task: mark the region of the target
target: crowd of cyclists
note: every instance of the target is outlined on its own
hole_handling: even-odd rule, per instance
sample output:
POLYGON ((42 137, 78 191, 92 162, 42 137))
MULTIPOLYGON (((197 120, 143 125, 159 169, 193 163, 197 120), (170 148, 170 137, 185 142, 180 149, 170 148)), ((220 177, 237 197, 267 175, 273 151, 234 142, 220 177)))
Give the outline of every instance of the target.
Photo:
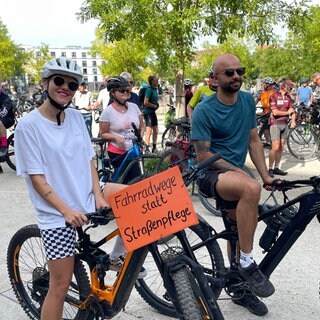
MULTIPOLYGON (((41 313, 43 317, 55 310, 55 319, 61 319, 63 299, 71 279, 74 262, 75 227, 83 226, 87 221, 83 213, 108 205, 109 194, 125 186, 116 184, 107 184, 102 195, 93 161, 94 152, 90 138, 91 126, 86 125, 88 118, 84 117, 96 109, 100 109, 99 124, 99 135, 108 141, 108 153, 116 168, 132 146, 131 127, 133 122, 144 137, 149 152, 157 152, 159 93, 157 76, 150 76, 142 101, 137 93, 132 91, 134 82, 131 74, 124 72, 119 75, 105 77, 105 87, 100 91, 97 101, 89 99, 84 107, 75 105, 69 109, 77 94, 87 94, 81 70, 75 61, 60 57, 47 62, 41 71, 44 90, 39 85, 33 95, 37 107, 19 120, 16 130, 16 148, 17 174, 25 178, 36 213, 47 256, 50 273, 50 288, 41 313), (77 108, 87 111, 80 115, 77 108)), ((267 306, 257 297, 267 297, 274 293, 274 287, 268 278, 259 270, 252 253, 254 234, 257 222, 257 211, 261 190, 261 184, 243 170, 248 151, 257 170, 267 187, 274 182, 274 175, 287 175, 279 168, 290 119, 290 127, 295 128, 295 104, 303 104, 310 109, 317 101, 320 90, 320 73, 315 73, 312 77, 314 88, 309 87, 307 79, 302 80, 294 98, 293 94, 296 83, 284 78, 275 81, 269 77, 263 79, 263 90, 255 101, 252 94, 241 90, 244 79, 245 69, 237 57, 231 54, 224 54, 217 58, 210 69, 207 83, 193 92, 192 79, 185 79, 186 114, 192 126, 191 135, 198 161, 204 161, 217 152, 223 157, 214 163, 199 182, 199 188, 207 195, 227 204, 229 218, 237 223, 239 236, 239 272, 250 287, 251 293, 232 299, 234 303, 245 307, 254 314, 263 315, 268 312, 267 306), (267 119, 264 123, 265 146, 270 148, 268 167, 265 162, 263 145, 256 129, 256 105, 260 102, 267 119)), ((6 155, 6 130, 13 125, 15 105, 13 88, 9 89, 6 83, 2 83, 0 95, 0 158, 6 155)), ((118 270, 126 253, 121 238, 118 237, 114 250, 114 270, 118 270)), ((148 270, 141 269, 142 277, 148 270)))

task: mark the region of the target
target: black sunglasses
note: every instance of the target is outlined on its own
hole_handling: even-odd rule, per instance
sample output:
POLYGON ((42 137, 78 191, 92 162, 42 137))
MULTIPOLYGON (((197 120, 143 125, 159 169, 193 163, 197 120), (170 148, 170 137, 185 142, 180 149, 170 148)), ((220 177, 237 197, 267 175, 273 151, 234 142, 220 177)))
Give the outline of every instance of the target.
POLYGON ((246 69, 245 67, 242 67, 234 69, 229 68, 231 69, 226 69, 218 73, 224 73, 226 76, 231 77, 233 76, 236 71, 238 75, 241 76, 245 74, 246 69))
MULTIPOLYGON (((53 81, 56 86, 61 86, 67 81, 63 80, 65 79, 59 76, 57 76, 53 78, 53 81)), ((78 89, 79 85, 77 82, 72 81, 68 83, 68 88, 72 91, 76 91, 78 89)))
POLYGON ((130 90, 126 89, 119 89, 115 90, 123 94, 125 93, 129 94, 130 92, 130 90))

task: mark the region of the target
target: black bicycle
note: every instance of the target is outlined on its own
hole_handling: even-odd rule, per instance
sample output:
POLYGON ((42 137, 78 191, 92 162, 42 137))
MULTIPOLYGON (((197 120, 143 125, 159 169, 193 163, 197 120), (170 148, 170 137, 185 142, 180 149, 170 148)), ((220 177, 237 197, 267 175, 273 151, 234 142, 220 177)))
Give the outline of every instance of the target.
MULTIPOLYGON (((290 249, 302 234, 310 222, 316 217, 320 223, 320 176, 315 176, 308 179, 289 181, 282 181, 281 185, 274 188, 269 197, 275 199, 275 192, 281 192, 283 197, 283 204, 276 203, 259 205, 259 223, 265 223, 266 227, 259 241, 259 245, 263 250, 264 256, 258 265, 260 269, 268 278, 290 250, 290 249), (289 200, 289 191, 295 189, 300 189, 305 187, 309 190, 289 200)), ((199 239, 193 243, 192 247, 194 251, 199 250, 204 247, 210 249, 216 247, 218 240, 222 239, 230 242, 231 250, 231 260, 229 268, 217 267, 222 259, 216 255, 215 266, 213 269, 199 260, 195 260, 201 265, 208 279, 209 284, 217 299, 223 289, 232 299, 240 299, 247 293, 251 291, 249 286, 240 275, 238 270, 237 253, 237 247, 238 235, 236 224, 228 219, 226 210, 222 210, 222 216, 225 228, 222 232, 217 232, 212 225, 206 229, 206 234, 207 238, 203 241, 199 239)), ((144 291, 139 292, 150 305, 162 312, 166 307, 166 313, 174 317, 174 310, 171 302, 166 293, 165 289, 158 283, 155 284, 147 279, 141 279, 136 282, 144 287, 144 291)), ((202 256, 203 261, 211 258, 202 256)))

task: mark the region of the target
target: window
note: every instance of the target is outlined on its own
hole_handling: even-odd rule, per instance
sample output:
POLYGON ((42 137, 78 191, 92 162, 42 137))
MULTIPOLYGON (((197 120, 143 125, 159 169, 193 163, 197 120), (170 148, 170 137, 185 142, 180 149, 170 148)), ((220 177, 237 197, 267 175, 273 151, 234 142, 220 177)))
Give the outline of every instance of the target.
POLYGON ((76 58, 77 54, 76 56, 76 52, 72 52, 72 58, 76 58))
POLYGON ((92 58, 96 58, 96 54, 94 52, 92 55, 92 58))
POLYGON ((41 57, 41 52, 40 51, 36 51, 36 57, 39 58, 41 57))
POLYGON ((95 75, 97 75, 97 68, 92 68, 92 73, 95 75))
POLYGON ((83 70, 83 74, 86 74, 84 75, 88 74, 87 69, 88 68, 83 68, 82 72, 83 70))
POLYGON ((87 67, 87 61, 82 61, 82 67, 87 67))
POLYGON ((88 77, 83 77, 83 82, 84 80, 87 84, 88 82, 88 77))
POLYGON ((94 60, 92 60, 92 65, 93 67, 97 67, 97 62, 94 60))
POLYGON ((66 52, 61 52, 61 56, 64 57, 66 57, 66 52))
POLYGON ((50 52, 51 57, 53 58, 57 55, 56 54, 55 52, 50 52))
POLYGON ((82 58, 86 58, 87 57, 87 53, 86 52, 82 52, 82 58))
POLYGON ((98 77, 96 76, 93 77, 94 81, 93 79, 94 82, 98 82, 98 77))

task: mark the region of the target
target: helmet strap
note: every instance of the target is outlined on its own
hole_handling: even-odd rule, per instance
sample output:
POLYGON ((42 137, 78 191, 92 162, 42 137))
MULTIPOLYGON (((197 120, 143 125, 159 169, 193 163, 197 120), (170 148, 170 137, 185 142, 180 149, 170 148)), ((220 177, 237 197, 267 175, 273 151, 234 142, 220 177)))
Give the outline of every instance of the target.
POLYGON ((113 100, 114 100, 121 105, 125 106, 127 108, 126 102, 131 98, 126 99, 124 102, 120 102, 117 98, 115 94, 111 93, 111 96, 113 100))
POLYGON ((47 96, 49 100, 51 105, 60 110, 57 114, 56 116, 57 122, 57 123, 60 127, 61 123, 61 115, 64 110, 70 105, 71 101, 71 99, 69 103, 65 105, 61 105, 56 102, 56 101, 51 98, 47 90, 47 96))

